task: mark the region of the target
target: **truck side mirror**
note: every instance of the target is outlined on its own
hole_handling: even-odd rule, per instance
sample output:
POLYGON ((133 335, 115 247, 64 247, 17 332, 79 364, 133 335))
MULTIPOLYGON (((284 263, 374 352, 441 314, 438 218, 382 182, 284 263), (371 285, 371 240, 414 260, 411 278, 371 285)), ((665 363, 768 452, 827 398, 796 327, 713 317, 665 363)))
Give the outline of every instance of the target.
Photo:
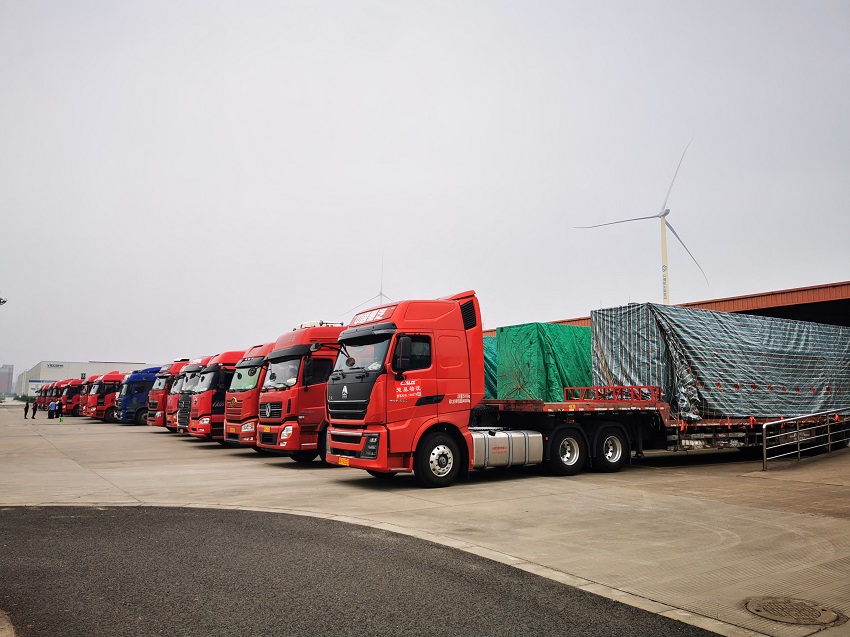
POLYGON ((394 370, 397 374, 401 374, 411 368, 411 359, 412 339, 408 336, 400 336, 397 340, 396 348, 393 363, 394 370))
POLYGON ((310 345, 309 350, 311 352, 315 352, 319 351, 322 347, 323 344, 320 342, 315 342, 310 345))

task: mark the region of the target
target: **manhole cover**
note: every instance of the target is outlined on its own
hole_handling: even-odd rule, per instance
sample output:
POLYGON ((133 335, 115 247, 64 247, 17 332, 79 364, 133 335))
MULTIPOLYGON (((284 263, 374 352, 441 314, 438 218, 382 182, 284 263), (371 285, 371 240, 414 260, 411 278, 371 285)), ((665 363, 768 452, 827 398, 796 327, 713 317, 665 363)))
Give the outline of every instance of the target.
POLYGON ((837 623, 843 623, 848 619, 838 612, 811 601, 782 597, 764 597, 760 598, 752 598, 746 602, 746 609, 761 617, 776 621, 801 625, 827 625, 837 623))

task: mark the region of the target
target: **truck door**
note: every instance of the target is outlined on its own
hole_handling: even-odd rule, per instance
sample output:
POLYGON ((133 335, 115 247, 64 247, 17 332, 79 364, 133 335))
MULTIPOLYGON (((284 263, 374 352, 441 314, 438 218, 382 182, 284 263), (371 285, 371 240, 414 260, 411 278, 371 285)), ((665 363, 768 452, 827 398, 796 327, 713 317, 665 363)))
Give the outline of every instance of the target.
MULTIPOLYGON (((405 429, 412 437, 418 426, 407 428, 407 422, 414 420, 419 424, 437 416, 439 403, 445 398, 437 393, 437 381, 436 366, 433 354, 433 342, 430 334, 405 334, 398 337, 390 360, 391 364, 387 374, 387 425, 391 432, 394 428, 405 429)), ((410 441, 408 437, 394 436, 390 433, 390 452, 409 450, 410 441)))

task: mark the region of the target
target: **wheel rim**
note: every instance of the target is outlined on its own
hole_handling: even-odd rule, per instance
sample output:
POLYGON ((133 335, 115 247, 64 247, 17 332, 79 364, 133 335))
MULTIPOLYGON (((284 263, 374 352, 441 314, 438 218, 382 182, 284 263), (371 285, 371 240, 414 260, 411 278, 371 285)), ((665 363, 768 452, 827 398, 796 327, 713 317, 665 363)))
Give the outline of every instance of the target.
POLYGON ((558 453, 562 463, 568 466, 573 466, 578 462, 580 454, 578 443, 572 438, 566 438, 559 444, 558 453))
POLYGON ((429 457, 429 466, 432 473, 438 477, 443 477, 447 475, 451 472, 453 465, 453 454, 451 449, 446 445, 437 445, 431 451, 429 457))
POLYGON ((603 455, 606 460, 611 463, 615 463, 619 461, 623 453, 623 446, 621 441, 618 436, 610 435, 603 442, 603 455))

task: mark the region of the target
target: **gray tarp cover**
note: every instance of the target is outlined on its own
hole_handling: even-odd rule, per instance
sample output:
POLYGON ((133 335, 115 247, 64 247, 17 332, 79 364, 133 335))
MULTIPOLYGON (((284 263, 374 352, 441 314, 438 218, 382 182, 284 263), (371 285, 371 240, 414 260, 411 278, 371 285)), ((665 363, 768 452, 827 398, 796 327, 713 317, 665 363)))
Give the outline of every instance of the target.
POLYGON ((673 412, 686 420, 757 417, 791 417, 847 406, 850 402, 850 328, 781 319, 650 304, 633 304, 621 307, 591 312, 593 382, 597 385, 656 385, 662 387, 664 400, 670 404, 673 412))
POLYGON ((564 398, 564 387, 588 386, 591 381, 590 349, 591 339, 591 328, 568 325, 537 323, 497 328, 497 398, 503 400, 523 400, 536 399, 548 402, 562 402, 564 398))

